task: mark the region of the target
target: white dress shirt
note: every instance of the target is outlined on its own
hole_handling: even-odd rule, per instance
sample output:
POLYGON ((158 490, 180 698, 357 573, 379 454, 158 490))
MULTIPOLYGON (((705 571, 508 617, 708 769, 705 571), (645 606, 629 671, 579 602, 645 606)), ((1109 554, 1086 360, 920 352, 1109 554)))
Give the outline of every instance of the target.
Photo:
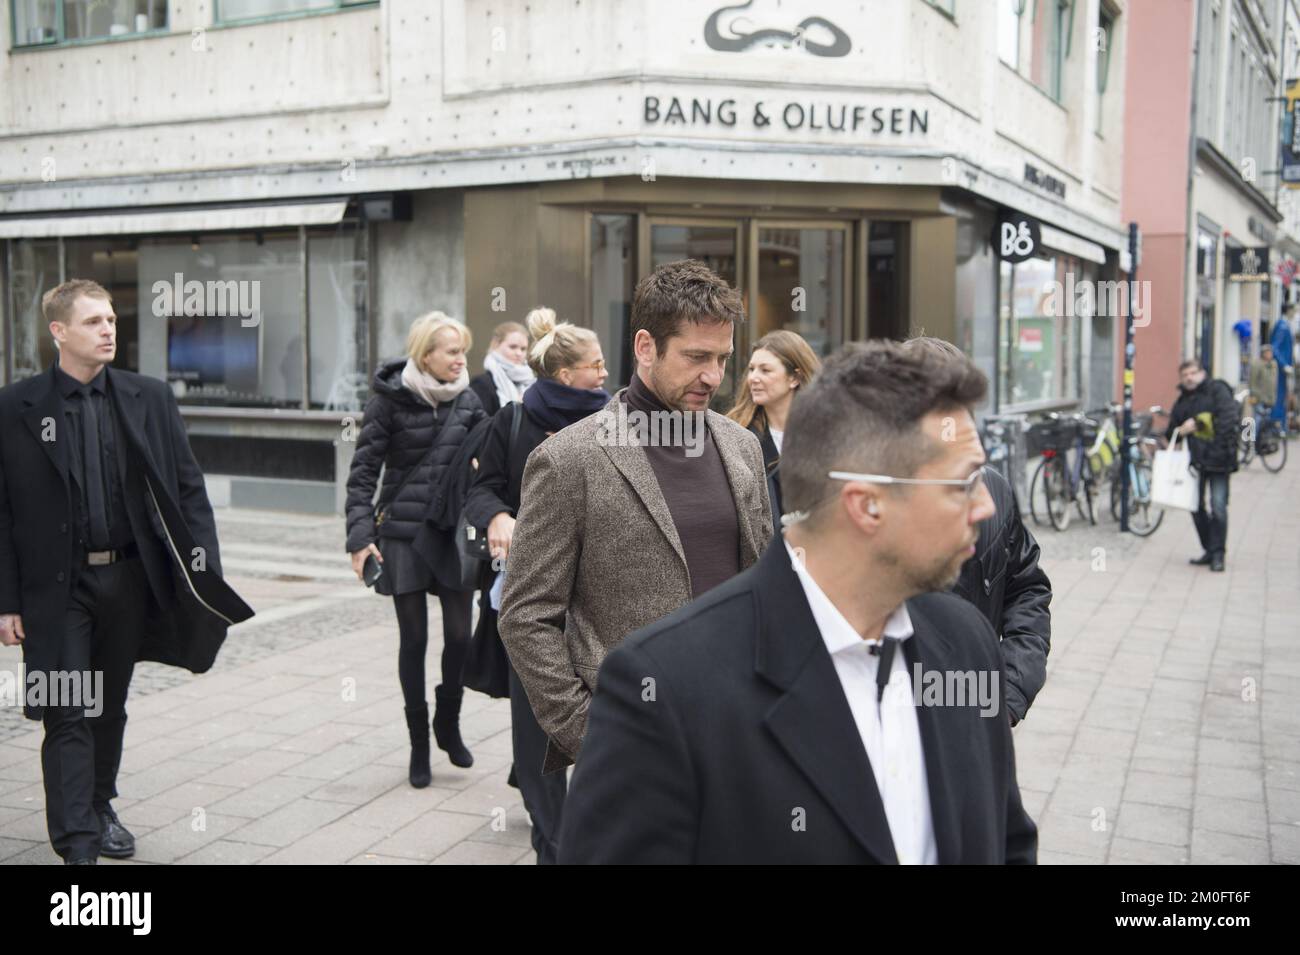
POLYGON ((784 431, 769 427, 768 430, 778 455, 782 452, 784 431))
POLYGON ((915 633, 905 604, 900 605, 884 624, 883 635, 901 640, 893 655, 891 673, 882 701, 878 704, 876 679, 879 657, 868 652, 873 643, 863 639, 815 582, 787 542, 786 548, 810 606, 815 623, 830 654, 869 759, 899 862, 903 864, 938 864, 922 742, 911 681, 901 643, 915 633))

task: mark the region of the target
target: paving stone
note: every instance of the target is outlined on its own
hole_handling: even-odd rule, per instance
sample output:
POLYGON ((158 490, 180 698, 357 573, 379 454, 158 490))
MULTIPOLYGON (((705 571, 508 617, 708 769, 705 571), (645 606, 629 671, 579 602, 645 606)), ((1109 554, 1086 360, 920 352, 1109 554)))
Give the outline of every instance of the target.
POLYGON ((1189 844, 1191 813, 1186 810, 1163 806, 1148 805, 1126 800, 1120 806, 1112 847, 1126 841, 1142 841, 1184 847, 1189 844))

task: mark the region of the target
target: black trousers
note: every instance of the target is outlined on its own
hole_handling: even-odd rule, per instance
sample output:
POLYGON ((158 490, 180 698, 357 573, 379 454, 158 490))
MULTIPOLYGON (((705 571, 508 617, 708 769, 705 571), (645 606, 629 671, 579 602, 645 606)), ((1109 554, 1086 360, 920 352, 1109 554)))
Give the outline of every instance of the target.
POLYGON ((111 564, 81 568, 75 581, 60 654, 59 671, 91 673, 94 680, 102 679, 99 699, 81 706, 47 706, 43 716, 45 733, 41 751, 49 838, 56 853, 65 858, 97 857, 101 843, 97 814, 117 796, 116 781, 121 759, 126 718, 125 703, 151 594, 142 562, 136 557, 111 564))
POLYGON ((513 755, 515 778, 532 822, 531 840, 539 864, 556 864, 561 816, 567 790, 566 773, 561 771, 543 775, 542 770, 548 739, 538 723, 514 667, 510 666, 509 673, 513 755))
POLYGON ((1192 516, 1203 550, 1212 557, 1216 556, 1222 559, 1225 554, 1228 522, 1229 483, 1230 475, 1226 473, 1208 473, 1201 471, 1198 481, 1198 509, 1192 516))

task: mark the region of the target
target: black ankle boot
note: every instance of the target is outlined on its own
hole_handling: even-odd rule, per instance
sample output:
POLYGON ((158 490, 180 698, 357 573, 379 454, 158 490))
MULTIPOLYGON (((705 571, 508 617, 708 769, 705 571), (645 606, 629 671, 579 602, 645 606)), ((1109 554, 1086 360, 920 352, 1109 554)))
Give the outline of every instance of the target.
POLYGON ((432 778, 430 762, 429 714, 427 704, 416 707, 406 707, 405 712, 411 744, 411 753, 408 777, 411 786, 415 788, 424 788, 430 785, 432 778))
POLYGON ((435 688, 435 710, 432 722, 433 735, 438 747, 447 753, 452 764, 458 767, 467 768, 473 765, 473 757, 462 741, 459 725, 459 718, 463 694, 462 688, 439 685, 435 688))

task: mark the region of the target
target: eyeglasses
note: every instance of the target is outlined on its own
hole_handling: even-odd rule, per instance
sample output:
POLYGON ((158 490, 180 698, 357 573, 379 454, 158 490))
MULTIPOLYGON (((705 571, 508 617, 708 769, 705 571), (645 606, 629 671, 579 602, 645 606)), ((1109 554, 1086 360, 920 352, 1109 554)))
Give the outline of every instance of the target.
POLYGON ((569 366, 571 370, 590 369, 598 371, 604 371, 606 367, 606 362, 602 359, 589 364, 569 366))
POLYGON ((983 482, 983 466, 980 466, 967 479, 928 479, 902 478, 890 476, 842 471, 832 471, 827 474, 830 479, 890 485, 896 484, 909 485, 929 485, 959 487, 963 488, 967 497, 972 499, 983 482))

